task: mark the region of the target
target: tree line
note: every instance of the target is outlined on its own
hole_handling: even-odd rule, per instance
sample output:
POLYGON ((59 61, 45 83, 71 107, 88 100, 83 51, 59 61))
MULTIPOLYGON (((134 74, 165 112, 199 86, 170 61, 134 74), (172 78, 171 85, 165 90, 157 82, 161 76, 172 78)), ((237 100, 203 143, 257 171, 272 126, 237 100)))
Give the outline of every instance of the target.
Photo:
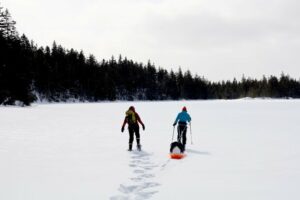
POLYGON ((114 101, 115 100, 168 100, 191 99, 233 99, 247 97, 296 98, 300 98, 300 80, 296 80, 285 74, 281 74, 279 78, 275 76, 266 77, 264 76, 260 80, 243 77, 239 82, 235 79, 231 81, 211 82, 200 76, 194 75, 189 71, 183 72, 180 68, 176 71, 172 70, 168 71, 160 67, 157 67, 150 61, 146 64, 136 62, 120 55, 118 58, 112 57, 108 60, 104 60, 98 61, 93 55, 85 56, 83 52, 72 49, 67 49, 53 41, 52 46, 38 47, 33 41, 29 41, 23 33, 20 37, 15 27, 16 22, 12 18, 8 10, 4 10, 0 6, 0 104, 7 105, 13 105, 17 102, 23 105, 29 105, 38 99, 53 102, 67 101, 71 100, 92 102, 104 100, 114 101))

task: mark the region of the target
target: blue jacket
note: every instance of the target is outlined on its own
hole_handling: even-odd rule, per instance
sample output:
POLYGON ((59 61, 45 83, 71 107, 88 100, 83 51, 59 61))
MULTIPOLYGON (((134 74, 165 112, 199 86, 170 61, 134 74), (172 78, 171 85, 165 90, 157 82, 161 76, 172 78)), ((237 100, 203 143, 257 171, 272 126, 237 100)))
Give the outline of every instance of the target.
POLYGON ((178 114, 176 119, 175 120, 174 124, 175 124, 179 121, 180 122, 185 122, 186 123, 191 121, 191 117, 190 116, 186 111, 183 111, 178 114))

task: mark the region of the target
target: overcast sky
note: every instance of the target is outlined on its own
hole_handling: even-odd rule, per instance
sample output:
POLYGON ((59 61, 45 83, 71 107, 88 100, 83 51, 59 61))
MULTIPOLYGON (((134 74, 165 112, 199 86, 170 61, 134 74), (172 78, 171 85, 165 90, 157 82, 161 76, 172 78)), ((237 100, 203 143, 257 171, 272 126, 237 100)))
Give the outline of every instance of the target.
POLYGON ((296 0, 163 0, 13 0, 1 0, 1 6, 9 10, 13 18, 17 23, 17 30, 36 42, 39 46, 52 45, 54 40, 59 44, 69 49, 83 50, 86 55, 91 54, 95 55, 98 60, 109 59, 113 54, 117 59, 120 54, 136 61, 145 63, 149 60, 158 67, 177 71, 180 65, 183 71, 188 69, 193 73, 213 81, 224 80, 240 79, 243 74, 247 77, 260 78, 264 75, 274 75, 278 76, 283 72, 299 80, 300 74, 300 1, 296 0))

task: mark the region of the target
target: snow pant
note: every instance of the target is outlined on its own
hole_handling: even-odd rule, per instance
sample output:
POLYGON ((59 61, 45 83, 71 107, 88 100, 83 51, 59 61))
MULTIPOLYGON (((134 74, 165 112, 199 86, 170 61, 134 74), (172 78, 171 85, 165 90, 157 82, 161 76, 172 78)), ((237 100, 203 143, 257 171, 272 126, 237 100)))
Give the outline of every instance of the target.
POLYGON ((134 125, 130 125, 128 126, 129 136, 129 146, 132 146, 132 144, 134 140, 134 136, 135 134, 136 138, 137 145, 140 145, 140 137, 139 128, 138 124, 132 124, 134 125))
POLYGON ((187 128, 187 124, 185 123, 180 123, 179 121, 177 128, 178 134, 177 141, 184 145, 185 147, 186 141, 186 136, 187 128))

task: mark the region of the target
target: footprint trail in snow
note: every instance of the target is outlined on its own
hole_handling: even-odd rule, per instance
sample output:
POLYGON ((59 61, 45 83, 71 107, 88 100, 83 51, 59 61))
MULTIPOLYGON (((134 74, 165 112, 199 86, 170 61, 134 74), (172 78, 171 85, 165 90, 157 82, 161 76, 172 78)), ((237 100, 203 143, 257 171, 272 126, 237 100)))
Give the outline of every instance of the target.
POLYGON ((133 174, 130 178, 129 183, 125 184, 120 184, 118 191, 119 195, 112 196, 109 200, 139 200, 148 199, 158 192, 158 188, 157 188, 160 184, 154 181, 155 175, 154 171, 158 166, 150 160, 152 155, 146 152, 142 151, 133 151, 131 157, 130 161, 129 166, 132 170, 133 174))

